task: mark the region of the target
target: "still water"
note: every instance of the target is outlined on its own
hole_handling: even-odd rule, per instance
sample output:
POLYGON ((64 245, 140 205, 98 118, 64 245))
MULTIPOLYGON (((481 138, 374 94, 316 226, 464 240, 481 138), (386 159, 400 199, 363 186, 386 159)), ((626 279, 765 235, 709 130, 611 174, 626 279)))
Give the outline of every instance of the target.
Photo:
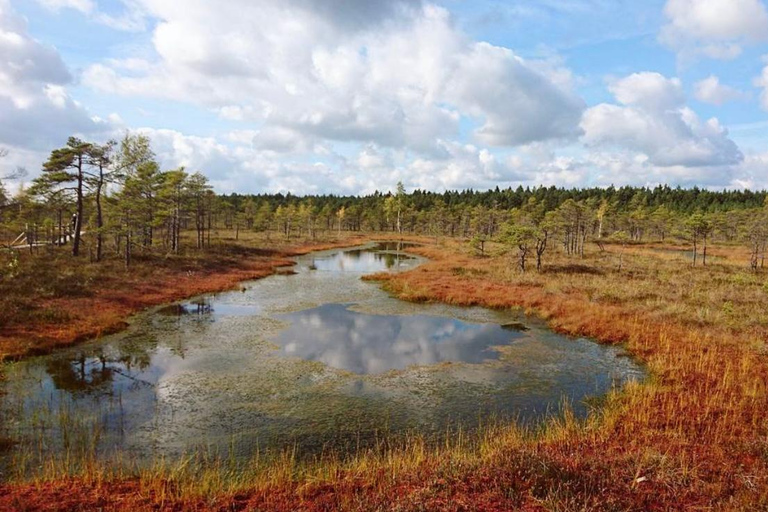
POLYGON ((430 304, 410 304, 392 298, 376 284, 360 280, 363 274, 382 271, 398 272, 414 268, 424 260, 407 254, 407 248, 389 243, 312 254, 297 258, 296 275, 279 275, 244 284, 242 290, 213 295, 150 310, 134 317, 126 332, 11 366, 0 397, 1 435, 15 441, 15 448, 4 455, 6 469, 21 452, 42 455, 65 452, 79 443, 107 458, 119 453, 139 463, 163 456, 172 458, 205 446, 244 459, 258 453, 295 449, 300 456, 332 449, 349 453, 378 440, 415 432, 436 438, 460 427, 468 430, 489 419, 535 422, 557 410, 563 400, 570 401, 579 416, 588 413, 588 400, 630 380, 643 378, 643 370, 619 348, 602 346, 585 339, 571 339, 552 333, 541 321, 513 312, 430 304))

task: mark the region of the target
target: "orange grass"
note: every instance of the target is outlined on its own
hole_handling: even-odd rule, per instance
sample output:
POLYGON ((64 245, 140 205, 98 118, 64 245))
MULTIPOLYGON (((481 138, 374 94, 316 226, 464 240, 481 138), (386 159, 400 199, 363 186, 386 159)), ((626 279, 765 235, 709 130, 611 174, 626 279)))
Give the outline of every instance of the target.
POLYGON ((257 249, 233 240, 218 241, 211 251, 177 256, 139 255, 127 271, 120 260, 113 259, 100 263, 89 263, 83 259, 75 262, 62 250, 21 255, 22 275, 12 279, 0 280, 0 311, 4 312, 0 328, 0 361, 47 353, 52 350, 121 330, 126 327, 126 318, 145 308, 175 301, 201 294, 218 292, 234 288, 243 281, 263 278, 292 263, 288 258, 310 252, 360 243, 361 238, 349 236, 340 239, 298 242, 270 241, 271 249, 257 249))
POLYGON ((544 273, 518 274, 508 256, 476 257, 461 243, 447 240, 441 245, 414 249, 431 261, 408 273, 371 276, 397 296, 410 301, 433 301, 500 308, 520 308, 544 317, 554 329, 567 334, 592 337, 606 343, 625 342, 629 351, 645 362, 651 374, 650 380, 607 395, 602 408, 582 423, 567 415, 537 432, 523 432, 513 425, 485 431, 478 442, 427 449, 417 443, 381 454, 365 454, 350 462, 321 462, 313 468, 298 470, 289 464, 246 476, 234 487, 210 485, 200 473, 186 480, 164 472, 109 478, 97 472, 75 479, 0 487, 0 510, 226 510, 765 510, 768 506, 768 357, 766 353, 768 286, 765 274, 755 276, 746 271, 743 250, 718 247, 719 262, 704 268, 692 268, 686 259, 656 253, 643 246, 626 248, 622 273, 616 272, 619 247, 589 253, 584 261, 548 253, 544 273))

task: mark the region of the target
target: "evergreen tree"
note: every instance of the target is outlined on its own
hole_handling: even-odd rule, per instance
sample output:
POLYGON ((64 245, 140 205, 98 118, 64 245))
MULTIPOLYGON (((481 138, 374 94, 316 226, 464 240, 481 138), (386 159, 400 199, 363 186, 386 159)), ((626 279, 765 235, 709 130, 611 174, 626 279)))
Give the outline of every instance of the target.
POLYGON ((98 177, 93 170, 88 170, 92 163, 90 158, 95 146, 72 136, 64 147, 54 150, 47 161, 43 165, 43 174, 35 180, 36 191, 43 191, 49 194, 54 193, 62 193, 74 195, 76 213, 72 220, 71 228, 73 240, 72 255, 77 257, 80 253, 85 198, 89 188, 98 177))

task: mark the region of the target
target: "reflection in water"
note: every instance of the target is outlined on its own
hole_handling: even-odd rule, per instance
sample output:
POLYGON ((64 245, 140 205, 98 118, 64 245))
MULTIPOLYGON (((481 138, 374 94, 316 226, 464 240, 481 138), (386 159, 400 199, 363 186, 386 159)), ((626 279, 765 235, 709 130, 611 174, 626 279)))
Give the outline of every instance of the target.
POLYGON ((182 304, 174 304, 162 307, 156 310, 157 314, 171 317, 175 316, 194 315, 192 314, 201 315, 209 314, 213 312, 212 304, 208 301, 198 301, 198 302, 182 304))
POLYGON ((17 454, 36 464, 52 455, 71 456, 72 438, 97 446, 101 458, 119 451, 131 460, 150 463, 159 456, 175 457, 204 445, 245 458, 261 453, 295 447, 299 456, 316 454, 332 447, 348 454, 413 431, 438 438, 459 425, 470 430, 487 417, 536 421, 566 399, 572 402, 577 416, 588 413, 584 400, 643 375, 642 370, 617 347, 603 347, 589 341, 567 339, 516 313, 436 304, 410 304, 392 298, 375 284, 359 279, 364 272, 413 268, 423 260, 402 253, 404 247, 393 242, 344 251, 330 251, 298 257, 295 276, 276 276, 244 285, 245 290, 204 297, 137 315, 127 331, 50 355, 23 361, 7 369, 7 381, 0 384, 0 435, 18 442, 14 452, 0 456, 0 479, 17 454))
POLYGON ((351 311, 346 305, 328 304, 321 307, 280 316, 289 322, 289 327, 281 333, 278 339, 284 354, 309 360, 319 361, 331 367, 361 374, 372 374, 404 369, 410 366, 425 366, 447 361, 477 364, 494 359, 498 359, 499 355, 492 347, 508 343, 516 335, 500 326, 492 324, 473 324, 452 318, 421 315, 404 316, 394 315, 372 315, 351 311))
POLYGON ((72 392, 80 392, 97 393, 101 390, 108 390, 112 388, 113 370, 110 363, 103 357, 87 357, 81 353, 78 358, 73 361, 66 359, 53 359, 47 363, 46 369, 57 389, 72 392))
POLYGON ((372 247, 353 249, 313 258, 312 263, 309 268, 312 270, 357 273, 367 273, 398 269, 405 262, 414 258, 403 253, 404 249, 416 245, 400 242, 381 242, 372 247))
POLYGON ((530 330, 524 323, 520 322, 512 322, 501 325, 501 328, 505 330, 519 332, 524 332, 530 330))
POLYGON ((214 304, 214 300, 210 297, 206 297, 187 302, 164 306, 155 310, 156 314, 166 317, 172 317, 195 316, 203 318, 207 318, 213 316, 230 316, 253 315, 260 312, 260 308, 256 305, 214 304))
POLYGON ((419 244, 410 242, 398 241, 386 241, 382 242, 377 242, 372 250, 377 251, 390 251, 401 252, 406 250, 410 248, 419 246, 419 244))
POLYGON ((106 352, 100 349, 92 350, 87 355, 85 351, 78 351, 74 357, 64 354, 55 354, 48 357, 45 368, 55 389, 79 395, 111 395, 125 387, 144 386, 153 387, 152 383, 138 377, 152 365, 153 361, 148 351, 151 345, 145 343, 137 345, 126 343, 121 346, 122 350, 106 352))

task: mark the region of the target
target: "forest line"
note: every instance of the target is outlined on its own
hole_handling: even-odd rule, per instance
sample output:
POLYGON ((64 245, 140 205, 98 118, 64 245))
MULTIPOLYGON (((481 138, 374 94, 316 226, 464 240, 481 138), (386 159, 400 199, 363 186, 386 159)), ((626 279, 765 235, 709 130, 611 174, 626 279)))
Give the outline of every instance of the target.
POLYGON ((767 191, 686 189, 670 186, 569 189, 551 187, 435 192, 416 190, 408 194, 400 182, 395 193, 378 192, 365 196, 266 194, 216 194, 204 174, 180 169, 162 170, 147 136, 128 133, 121 141, 96 144, 71 137, 65 146, 53 150, 39 177, 11 197, 4 189, 0 197, 0 229, 5 247, 34 251, 45 245, 70 245, 74 257, 86 251, 92 261, 100 261, 106 255, 123 258, 128 267, 135 252, 180 253, 183 232, 194 233, 192 248, 203 249, 210 246, 211 233, 221 229, 259 231, 289 238, 315 239, 322 232, 393 232, 398 234, 465 237, 479 254, 484 254, 487 241, 498 241, 517 254, 518 266, 525 272, 528 259, 535 259, 539 269, 546 251, 560 247, 566 254, 583 256, 585 244, 592 242, 602 249, 604 243, 618 243, 677 240, 693 246, 693 264, 706 263, 707 245, 716 242, 745 246, 750 252, 749 266, 754 270, 764 268, 768 242, 768 195, 767 191))

